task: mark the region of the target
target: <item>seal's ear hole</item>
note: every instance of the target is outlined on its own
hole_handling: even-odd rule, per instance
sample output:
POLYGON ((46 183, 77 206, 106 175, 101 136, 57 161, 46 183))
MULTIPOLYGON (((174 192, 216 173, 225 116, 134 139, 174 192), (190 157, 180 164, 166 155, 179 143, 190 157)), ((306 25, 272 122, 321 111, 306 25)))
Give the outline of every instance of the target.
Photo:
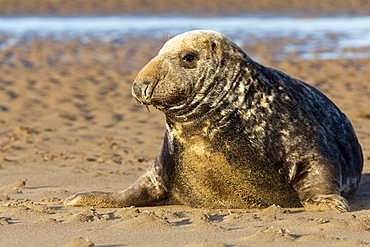
POLYGON ((212 42, 211 49, 212 47, 212 51, 214 51, 216 48, 216 43, 212 42))

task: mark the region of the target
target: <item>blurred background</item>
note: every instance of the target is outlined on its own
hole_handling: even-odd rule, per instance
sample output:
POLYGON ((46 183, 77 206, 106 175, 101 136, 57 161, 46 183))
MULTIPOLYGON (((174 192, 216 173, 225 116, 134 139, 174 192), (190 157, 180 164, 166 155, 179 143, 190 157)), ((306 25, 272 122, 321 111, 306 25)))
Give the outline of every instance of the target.
POLYGON ((164 0, 101 0, 0 0, 0 15, 5 16, 94 16, 121 15, 165 15, 169 16, 174 15, 209 16, 241 15, 250 14, 279 14, 298 16, 316 16, 339 15, 369 15, 370 11, 370 2, 366 0, 313 0, 309 1, 289 0, 201 0, 203 1, 191 0, 184 1, 178 0, 174 0, 170 1, 164 0))
POLYGON ((124 43, 127 37, 147 37, 159 39, 162 43, 171 37, 185 31, 196 29, 210 29, 219 31, 229 36, 239 45, 253 47, 248 51, 249 55, 271 58, 299 57, 305 59, 361 58, 369 56, 370 34, 370 1, 356 0, 347 1, 343 0, 314 0, 309 2, 292 0, 286 1, 281 0, 237 1, 226 0, 220 1, 174 1, 156 0, 152 1, 140 0, 109 0, 105 1, 95 0, 43 0, 39 1, 5 0, 0 0, 0 49, 13 46, 21 39, 39 39, 46 36, 65 41, 72 38, 85 37, 84 42, 89 42, 87 37, 96 39, 104 42, 111 41, 116 45, 124 43), (267 45, 269 49, 264 50, 267 45))

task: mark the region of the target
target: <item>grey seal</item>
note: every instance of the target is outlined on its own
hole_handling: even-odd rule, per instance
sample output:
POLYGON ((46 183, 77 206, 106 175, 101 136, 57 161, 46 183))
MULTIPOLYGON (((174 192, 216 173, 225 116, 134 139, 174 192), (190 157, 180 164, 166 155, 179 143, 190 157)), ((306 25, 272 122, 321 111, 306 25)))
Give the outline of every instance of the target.
POLYGON ((239 47, 224 35, 213 31, 198 30, 184 33, 169 40, 159 52, 139 73, 133 84, 132 93, 138 102, 145 105, 151 105, 163 112, 166 118, 166 130, 161 151, 147 170, 132 186, 120 192, 80 192, 67 199, 64 204, 74 206, 84 206, 113 207, 159 205, 174 203, 184 204, 193 207, 218 208, 263 208, 274 204, 284 207, 298 207, 302 205, 309 210, 348 212, 349 207, 346 199, 354 195, 360 182, 363 165, 362 151, 350 121, 326 96, 311 86, 280 71, 266 67, 254 61, 239 47))

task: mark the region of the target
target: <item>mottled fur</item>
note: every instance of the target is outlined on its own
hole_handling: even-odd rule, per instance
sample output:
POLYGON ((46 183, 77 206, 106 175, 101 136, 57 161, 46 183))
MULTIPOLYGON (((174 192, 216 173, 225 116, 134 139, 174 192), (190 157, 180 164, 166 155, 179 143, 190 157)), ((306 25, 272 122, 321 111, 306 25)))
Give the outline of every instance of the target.
POLYGON ((213 31, 191 31, 178 36, 168 41, 154 59, 148 63, 138 75, 133 86, 133 96, 143 104, 150 104, 164 112, 166 116, 167 128, 161 152, 147 171, 129 188, 120 192, 87 192, 79 193, 66 200, 67 205, 127 206, 136 205, 157 205, 167 203, 181 203, 196 207, 219 208, 261 208, 276 204, 286 207, 295 207, 303 204, 307 209, 331 211, 345 211, 349 209, 346 199, 354 194, 360 181, 363 162, 361 149, 349 120, 328 98, 314 88, 282 72, 262 66, 251 59, 236 45, 226 37, 213 31))

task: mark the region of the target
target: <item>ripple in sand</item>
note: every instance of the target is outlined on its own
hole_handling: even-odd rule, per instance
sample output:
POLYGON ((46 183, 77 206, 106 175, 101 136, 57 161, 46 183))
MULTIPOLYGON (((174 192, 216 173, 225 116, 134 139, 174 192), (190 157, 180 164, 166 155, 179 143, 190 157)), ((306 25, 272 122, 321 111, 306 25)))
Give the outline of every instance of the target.
POLYGON ((291 242, 295 240, 295 239, 299 237, 298 235, 292 234, 290 230, 282 228, 279 228, 275 229, 275 227, 271 226, 267 228, 262 228, 260 229, 254 234, 248 237, 243 238, 244 241, 253 242, 262 242, 260 241, 267 242, 291 242))

